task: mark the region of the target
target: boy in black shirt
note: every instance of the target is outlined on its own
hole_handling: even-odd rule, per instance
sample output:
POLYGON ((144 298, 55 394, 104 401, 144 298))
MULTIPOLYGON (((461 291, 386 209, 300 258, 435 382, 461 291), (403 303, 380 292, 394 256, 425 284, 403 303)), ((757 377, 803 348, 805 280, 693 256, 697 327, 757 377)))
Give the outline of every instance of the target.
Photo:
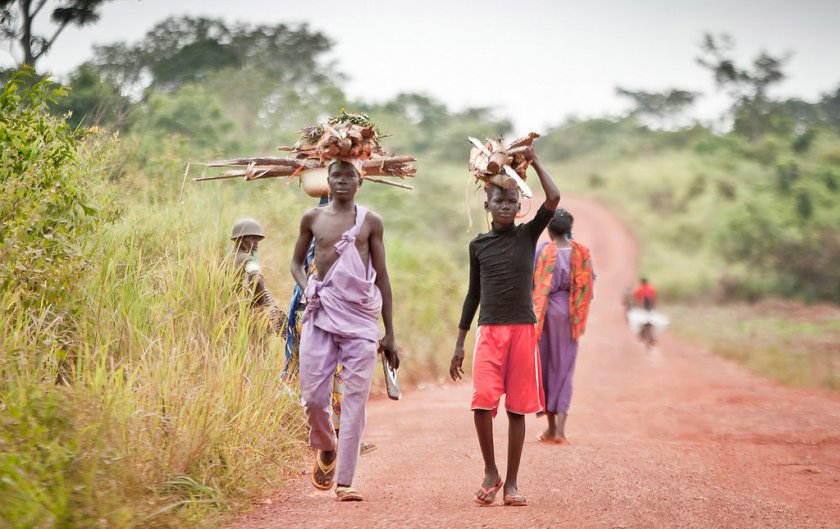
POLYGON ((487 185, 485 208, 493 218, 491 231, 477 236, 469 245, 470 267, 469 289, 464 303, 454 352, 450 367, 450 375, 454 381, 463 375, 464 342, 477 308, 481 305, 473 364, 473 395, 471 407, 480 446, 485 464, 485 475, 481 487, 475 494, 475 501, 480 505, 492 505, 498 491, 504 486, 504 505, 527 506, 527 500, 518 492, 517 479, 525 433, 524 414, 542 411, 544 398, 540 382, 541 378, 534 315, 531 297, 534 255, 538 239, 552 217, 560 199, 559 192, 531 146, 525 154, 537 173, 546 198, 533 220, 519 225, 513 224, 521 206, 518 191, 487 185), (509 420, 508 464, 505 482, 501 477, 495 462, 492 423, 502 394, 506 394, 506 410, 509 420))

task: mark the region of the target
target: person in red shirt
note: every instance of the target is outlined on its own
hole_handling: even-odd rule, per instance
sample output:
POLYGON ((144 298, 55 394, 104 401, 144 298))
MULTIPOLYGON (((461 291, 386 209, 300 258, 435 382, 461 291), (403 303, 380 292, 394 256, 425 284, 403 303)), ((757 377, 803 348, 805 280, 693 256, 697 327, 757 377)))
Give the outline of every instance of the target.
POLYGON ((651 310, 654 309, 656 301, 656 290, 648 282, 646 278, 642 278, 640 281, 640 285, 635 289, 634 296, 637 304, 647 310, 651 310))

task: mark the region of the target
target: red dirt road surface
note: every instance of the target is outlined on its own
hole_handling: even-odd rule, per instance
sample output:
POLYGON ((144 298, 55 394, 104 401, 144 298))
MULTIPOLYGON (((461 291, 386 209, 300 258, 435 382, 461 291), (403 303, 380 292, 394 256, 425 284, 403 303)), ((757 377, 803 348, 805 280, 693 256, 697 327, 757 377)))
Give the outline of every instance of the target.
MULTIPOLYGON (((543 420, 529 416, 518 489, 531 503, 526 507, 503 507, 500 494, 493 507, 477 507, 472 499, 484 473, 470 410, 471 380, 431 388, 408 390, 401 401, 371 400, 365 439, 378 445, 378 450, 361 458, 354 484, 365 497, 364 503, 337 503, 332 492, 318 492, 303 475, 232 525, 232 529, 308 528, 559 528, 840 528, 840 396, 826 392, 787 388, 748 373, 740 367, 665 334, 654 352, 648 352, 633 339, 625 324, 620 303, 622 290, 635 281, 637 250, 630 233, 608 210, 591 202, 564 198, 561 204, 575 215, 575 237, 591 248, 598 277, 593 312, 578 355, 575 390, 566 430, 571 446, 543 445, 534 439, 544 426, 543 420)), ((496 454, 502 476, 505 470, 507 418, 502 413, 495 422, 496 454)), ((472 356, 468 353, 466 368, 469 374, 472 356)))

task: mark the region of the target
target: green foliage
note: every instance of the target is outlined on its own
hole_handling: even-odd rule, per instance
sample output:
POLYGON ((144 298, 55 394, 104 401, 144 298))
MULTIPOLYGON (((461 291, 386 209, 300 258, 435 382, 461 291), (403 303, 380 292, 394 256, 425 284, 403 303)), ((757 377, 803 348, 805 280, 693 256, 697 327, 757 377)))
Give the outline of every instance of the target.
POLYGON ((69 524, 73 517, 70 501, 73 484, 67 480, 78 454, 78 448, 67 434, 72 429, 70 417, 72 413, 58 389, 23 384, 3 388, 3 413, 0 417, 0 494, 5 499, 0 504, 0 517, 4 527, 17 528, 55 527, 69 524))
POLYGON ((4 227, 0 236, 0 248, 6 265, 0 271, 0 285, 4 291, 12 291, 25 306, 59 302, 71 287, 86 264, 84 241, 97 228, 97 209, 92 205, 88 190, 92 176, 78 163, 79 145, 68 125, 48 112, 47 105, 64 94, 64 90, 45 79, 40 79, 27 88, 21 88, 19 80, 33 74, 28 70, 22 70, 3 86, 0 96, 0 141, 4 146, 0 156, 0 222, 4 227))
POLYGON ((348 123, 364 127, 375 125, 367 114, 362 113, 360 114, 348 113, 343 107, 337 115, 329 119, 329 123, 332 124, 348 123))
POLYGON ((685 109, 693 104, 699 93, 676 89, 660 92, 635 91, 617 87, 616 94, 631 100, 634 107, 629 111, 630 116, 644 120, 649 120, 659 126, 666 126, 673 123, 685 109))
POLYGON ((94 67, 107 82, 118 86, 124 95, 146 92, 148 98, 134 105, 142 137, 130 140, 139 144, 141 165, 152 156, 157 146, 144 147, 146 140, 157 138, 162 144, 188 140, 186 156, 195 156, 208 145, 201 139, 193 140, 188 137, 194 133, 212 139, 214 146, 233 155, 245 151, 274 150, 278 144, 293 143, 296 130, 322 116, 325 108, 338 108, 345 104, 345 97, 335 84, 343 77, 323 58, 332 46, 328 38, 306 26, 230 24, 218 19, 179 17, 167 19, 158 24, 136 43, 119 43, 95 48, 94 67), (162 119, 160 114, 172 114, 165 101, 185 98, 197 101, 199 97, 215 99, 202 116, 184 115, 184 119, 198 117, 200 121, 162 119), (207 131, 212 112, 219 109, 222 114, 217 118, 219 130, 207 131))
MULTIPOLYGON (((87 527, 97 523, 110 527, 178 527, 278 486, 300 453, 304 422, 294 391, 278 381, 285 360, 279 338, 265 333, 266 317, 252 313, 223 258, 227 251, 223 245, 220 195, 211 201, 193 197, 179 210, 170 202, 134 207, 124 217, 93 236, 90 267, 77 278, 75 325, 69 334, 47 310, 0 311, 0 324, 6 331, 0 339, 0 461, 0 494, 16 501, 0 503, 0 517, 11 527, 87 527)), ((4 308, 15 302, 8 293, 2 300, 4 308)))
POLYGON ((587 156, 596 152, 609 156, 622 156, 630 158, 660 152, 665 153, 676 148, 694 147, 711 150, 720 147, 712 144, 715 137, 704 127, 696 125, 671 131, 653 130, 641 124, 632 116, 619 119, 598 118, 581 121, 573 119, 558 127, 549 129, 539 141, 542 155, 547 160, 562 161, 587 156))
POLYGON ((145 139, 150 152, 161 152, 164 142, 182 141, 195 150, 211 150, 220 148, 219 139, 225 136, 225 130, 229 125, 225 119, 222 104, 217 97, 198 85, 187 85, 174 94, 151 94, 144 110, 139 114, 133 130, 146 135, 145 139))
POLYGON ((388 149, 396 152, 422 156, 438 161, 457 162, 465 161, 468 155, 467 136, 496 138, 509 132, 512 126, 509 120, 496 118, 489 108, 469 108, 459 111, 453 111, 444 104, 425 94, 417 93, 400 93, 392 99, 378 105, 367 105, 360 103, 359 106, 372 116, 386 135, 393 133, 393 138, 387 138, 388 149))
POLYGON ((291 26, 284 24, 251 26, 244 24, 231 25, 219 19, 183 16, 169 18, 154 26, 139 42, 132 44, 123 43, 95 48, 95 63, 100 71, 129 89, 146 75, 151 76, 150 87, 164 91, 173 91, 185 84, 204 79, 213 72, 225 70, 249 70, 265 72, 273 82, 265 89, 289 85, 302 92, 313 86, 330 82, 329 68, 322 64, 322 56, 330 50, 331 41, 321 33, 310 30, 307 25, 291 26))
POLYGON ((833 93, 825 94, 820 100, 819 107, 825 117, 825 121, 828 126, 832 128, 835 133, 840 133, 840 85, 833 93))
POLYGON ((796 137, 792 145, 793 151, 798 154, 804 154, 810 149, 818 133, 818 130, 813 128, 809 128, 796 137))
POLYGON ((763 52, 754 59, 751 67, 737 66, 732 56, 735 42, 729 35, 723 34, 717 37, 707 33, 701 46, 702 54, 696 61, 711 72, 718 87, 726 90, 733 99, 734 130, 746 136, 752 141, 758 140, 764 133, 773 128, 773 118, 779 115, 772 112, 767 89, 785 79, 783 68, 790 56, 775 57, 763 52))
POLYGON ((737 210, 733 211, 728 217, 721 244, 724 255, 731 261, 746 264, 751 274, 760 275, 769 281, 773 292, 809 300, 840 300, 840 272, 832 263, 840 262, 840 199, 826 182, 826 175, 834 175, 830 171, 820 167, 802 168, 801 164, 812 165, 810 160, 792 161, 778 165, 776 183, 772 185, 756 182, 737 210))
POLYGON ((130 100, 121 94, 118 87, 112 82, 103 78, 91 65, 86 63, 72 73, 68 82, 69 93, 56 104, 54 110, 59 115, 69 115, 67 121, 71 127, 77 128, 83 125, 90 126, 125 126, 128 122, 128 115, 131 105, 130 100))
POLYGON ((590 120, 556 129, 541 139, 540 147, 548 158, 560 154, 569 157, 553 172, 565 175, 563 184, 609 202, 622 212, 643 244, 642 265, 668 298, 691 299, 711 292, 721 296, 753 299, 771 295, 791 296, 806 300, 840 301, 840 282, 833 262, 840 262, 836 241, 840 233, 840 175, 840 138, 825 128, 807 129, 798 135, 782 136, 770 133, 751 143, 737 133, 719 134, 700 128, 669 133, 646 131, 629 121, 590 120))
POLYGON ((840 310, 830 305, 805 306, 801 302, 770 299, 751 304, 739 303, 717 304, 706 303, 669 306, 668 311, 672 317, 673 327, 679 334, 723 356, 736 360, 753 371, 786 384, 808 387, 819 387, 836 390, 840 388, 840 351, 836 346, 840 338, 840 310))

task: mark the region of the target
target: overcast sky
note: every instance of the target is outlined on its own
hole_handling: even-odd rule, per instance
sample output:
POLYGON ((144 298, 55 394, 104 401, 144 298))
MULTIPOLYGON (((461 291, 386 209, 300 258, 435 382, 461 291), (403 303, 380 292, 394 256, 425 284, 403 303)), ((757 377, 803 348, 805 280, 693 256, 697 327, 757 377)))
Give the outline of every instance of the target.
MULTIPOLYGON (((695 107, 694 115, 707 120, 719 114, 727 100, 715 90, 708 73, 695 63, 703 32, 728 32, 735 37, 739 59, 745 62, 764 49, 772 54, 794 53, 786 69, 789 77, 775 93, 812 100, 840 86, 840 0, 592 0, 587 2, 558 0, 423 0, 317 1, 293 0, 116 0, 103 6, 100 22, 88 27, 67 29, 40 65, 61 76, 92 56, 92 45, 139 40, 154 24, 171 15, 207 16, 252 23, 307 23, 335 41, 332 55, 340 71, 350 76, 343 86, 350 96, 379 102, 403 91, 425 92, 458 109, 468 106, 490 106, 514 120, 517 131, 540 130, 571 115, 585 117, 620 112, 627 104, 614 94, 615 86, 656 91, 673 87, 700 91, 706 94, 695 107)), ((15 62, 7 49, 0 52, 0 61, 5 67, 15 62)))

